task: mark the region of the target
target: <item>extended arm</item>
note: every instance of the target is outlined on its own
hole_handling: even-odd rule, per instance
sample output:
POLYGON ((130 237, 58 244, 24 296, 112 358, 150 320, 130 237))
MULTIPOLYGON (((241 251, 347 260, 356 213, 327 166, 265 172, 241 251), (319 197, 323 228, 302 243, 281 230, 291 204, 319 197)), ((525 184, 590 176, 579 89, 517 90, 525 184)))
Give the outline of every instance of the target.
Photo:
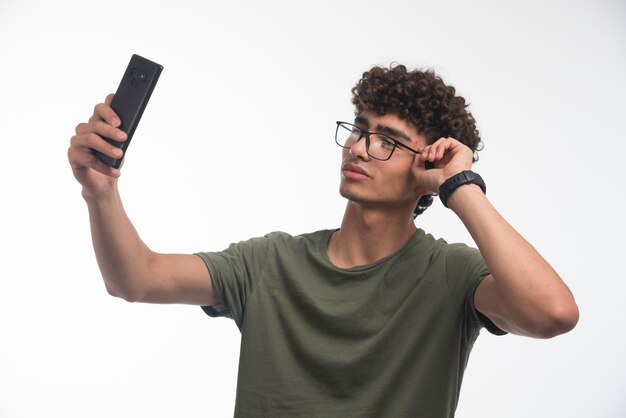
POLYGON ((153 252, 143 243, 125 212, 117 187, 117 180, 121 171, 106 166, 91 152, 92 148, 119 159, 118 150, 102 139, 101 135, 125 141, 125 134, 117 128, 119 120, 109 105, 113 96, 109 95, 105 103, 97 105, 89 122, 78 125, 67 154, 75 177, 83 187, 82 193, 88 207, 93 243, 98 263, 107 289, 110 294, 131 301, 158 303, 182 303, 200 305, 212 305, 218 303, 207 269, 201 259, 195 255, 173 254, 161 254, 153 252))
MULTIPOLYGON (((512 333, 540 338, 549 338, 569 331, 577 324, 579 312, 572 294, 559 276, 533 247, 497 212, 477 185, 469 184, 460 187, 449 196, 448 205, 459 217, 470 232, 491 272, 480 284, 475 294, 475 307, 502 329, 512 333)), ((416 178, 422 179, 423 186, 435 193, 444 180, 471 167, 472 153, 466 146, 451 138, 442 138, 433 144, 423 148, 422 153, 415 159, 434 162, 436 169, 423 171, 423 163, 415 168, 416 178)))

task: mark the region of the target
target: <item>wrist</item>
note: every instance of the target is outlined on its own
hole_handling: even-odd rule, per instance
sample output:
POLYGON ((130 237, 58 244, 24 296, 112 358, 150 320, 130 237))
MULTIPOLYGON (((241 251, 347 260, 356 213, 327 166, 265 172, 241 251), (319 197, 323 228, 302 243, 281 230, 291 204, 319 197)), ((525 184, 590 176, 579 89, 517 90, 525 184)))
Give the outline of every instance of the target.
POLYGON ((467 184, 462 187, 460 187, 448 198, 447 207, 455 213, 460 216, 468 210, 472 210, 474 202, 481 200, 486 199, 485 195, 480 187, 474 184, 467 184))
POLYGON ((117 188, 117 183, 110 183, 96 190, 91 189, 83 186, 82 192, 82 196, 85 201, 89 204, 94 203, 98 203, 107 201, 111 201, 115 196, 119 194, 117 188))
POLYGON ((439 196, 445 207, 449 207, 448 202, 449 198, 460 188, 467 185, 474 185, 479 187, 485 195, 486 193, 486 186, 481 176, 469 170, 465 170, 445 180, 439 187, 439 196))

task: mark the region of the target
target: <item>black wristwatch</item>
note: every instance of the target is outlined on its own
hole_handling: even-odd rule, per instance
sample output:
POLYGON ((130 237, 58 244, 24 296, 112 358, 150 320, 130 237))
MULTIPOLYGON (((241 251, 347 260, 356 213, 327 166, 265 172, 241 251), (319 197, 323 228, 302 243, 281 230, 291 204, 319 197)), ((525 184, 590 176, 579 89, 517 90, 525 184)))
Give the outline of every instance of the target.
POLYGON ((444 206, 448 208, 447 201, 451 194, 459 187, 466 184, 475 184, 479 186, 486 195, 486 187, 485 183, 480 175, 469 170, 465 170, 449 178, 440 185, 439 192, 439 196, 444 206))

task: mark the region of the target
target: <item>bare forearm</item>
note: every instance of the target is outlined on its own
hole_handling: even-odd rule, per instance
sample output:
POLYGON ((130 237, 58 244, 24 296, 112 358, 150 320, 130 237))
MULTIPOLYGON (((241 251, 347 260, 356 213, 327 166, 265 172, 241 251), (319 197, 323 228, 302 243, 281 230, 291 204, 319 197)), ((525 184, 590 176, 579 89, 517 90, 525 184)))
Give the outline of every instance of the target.
POLYGON ((100 196, 90 196, 86 193, 82 193, 88 206, 93 245, 99 267, 109 293, 130 301, 136 300, 138 290, 141 286, 141 282, 149 279, 149 263, 151 251, 142 241, 124 210, 116 184, 111 189, 100 196))
POLYGON ((529 297, 532 301, 536 296, 537 292, 548 287, 566 289, 563 283, 556 273, 533 247, 501 216, 484 196, 482 192, 477 186, 468 185, 460 188, 453 194, 449 201, 450 208, 454 210, 463 222, 478 246, 493 276, 498 279, 502 290, 506 290, 505 294, 512 294, 518 297, 529 297))
POLYGON ((571 293, 559 276, 536 250, 499 214, 482 193, 478 186, 466 185, 454 192, 449 201, 449 205, 462 220, 477 244, 493 276, 493 281, 498 293, 506 305, 507 315, 514 328, 522 333, 534 335, 551 334, 551 329, 562 330, 573 327, 578 317, 577 309, 571 293))

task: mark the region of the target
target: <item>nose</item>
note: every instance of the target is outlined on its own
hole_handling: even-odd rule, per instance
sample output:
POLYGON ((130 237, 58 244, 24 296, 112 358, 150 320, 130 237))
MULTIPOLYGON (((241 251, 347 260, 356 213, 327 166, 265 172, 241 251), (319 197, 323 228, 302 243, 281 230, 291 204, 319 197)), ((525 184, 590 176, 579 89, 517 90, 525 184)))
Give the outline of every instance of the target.
POLYGON ((354 158, 360 158, 365 161, 369 160, 369 156, 367 152, 367 143, 366 145, 367 139, 363 134, 356 142, 352 144, 349 151, 350 155, 354 158))

